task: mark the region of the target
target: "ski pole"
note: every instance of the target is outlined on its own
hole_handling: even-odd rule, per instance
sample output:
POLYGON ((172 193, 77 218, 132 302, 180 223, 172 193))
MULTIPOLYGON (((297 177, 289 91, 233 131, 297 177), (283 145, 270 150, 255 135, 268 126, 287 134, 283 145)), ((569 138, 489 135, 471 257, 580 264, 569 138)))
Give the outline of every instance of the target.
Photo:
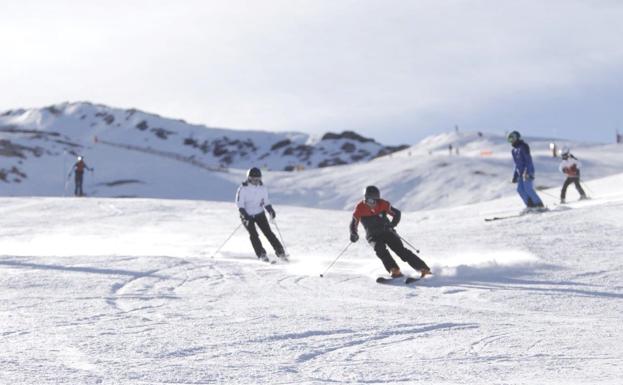
POLYGON ((420 250, 416 248, 409 242, 401 236, 399 235, 398 235, 401 240, 413 249, 414 249, 415 252, 419 254, 420 252, 420 250))
POLYGON ((558 199, 560 198, 554 195, 549 193, 548 193, 543 190, 539 191, 539 193, 541 193, 550 197, 557 199, 558 199))
POLYGON ((64 187, 64 191, 63 196, 66 196, 67 194, 67 189, 70 182, 70 176, 69 174, 66 180, 65 179, 64 187))
POLYGON ((278 233, 281 240, 282 245, 287 256, 287 248, 283 239, 283 237, 280 230, 276 220, 275 218, 271 218, 273 219, 271 220, 277 230, 278 233))
MULTIPOLYGON (((64 151, 63 160, 63 176, 65 175, 66 171, 66 157, 67 151, 64 151)), ((63 178, 64 186, 63 197, 65 197, 67 192, 68 178, 67 179, 63 178)))
POLYGON ((212 255, 213 256, 209 257, 213 259, 215 256, 225 245, 234 235, 239 229, 242 225, 242 223, 240 223, 235 229, 227 238, 212 255))
POLYGON ((581 183, 581 184, 587 191, 588 189, 588 192, 592 195, 590 196, 594 196, 594 192, 590 189, 586 182, 581 183))
POLYGON ((326 268, 324 272, 320 274, 320 277, 324 277, 324 273, 325 275, 327 272, 337 261, 346 251, 350 246, 352 243, 353 242, 349 242, 346 247, 342 250, 331 264, 326 268))

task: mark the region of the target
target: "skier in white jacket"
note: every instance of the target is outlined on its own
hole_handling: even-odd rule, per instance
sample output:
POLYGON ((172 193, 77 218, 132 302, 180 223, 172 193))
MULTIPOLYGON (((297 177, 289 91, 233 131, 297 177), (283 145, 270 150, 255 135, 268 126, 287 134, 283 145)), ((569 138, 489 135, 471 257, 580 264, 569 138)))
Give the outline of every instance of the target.
POLYGON ((271 229, 264 211, 265 209, 273 219, 277 216, 269 201, 268 196, 268 191, 261 181, 262 176, 261 172, 258 168, 254 167, 247 171, 247 180, 241 184, 236 193, 236 203, 239 210, 242 222, 249 233, 251 242, 256 255, 261 260, 265 262, 270 262, 260 240, 259 235, 255 226, 257 224, 270 243, 278 257, 285 260, 286 256, 282 245, 271 229))
POLYGON ((566 147, 561 150, 561 156, 562 160, 558 169, 567 176, 562 188, 560 201, 563 205, 566 201, 566 193, 568 186, 572 183, 574 183, 577 190, 580 195, 580 200, 587 199, 586 195, 580 184, 580 171, 581 163, 576 157, 571 154, 569 148, 566 147))

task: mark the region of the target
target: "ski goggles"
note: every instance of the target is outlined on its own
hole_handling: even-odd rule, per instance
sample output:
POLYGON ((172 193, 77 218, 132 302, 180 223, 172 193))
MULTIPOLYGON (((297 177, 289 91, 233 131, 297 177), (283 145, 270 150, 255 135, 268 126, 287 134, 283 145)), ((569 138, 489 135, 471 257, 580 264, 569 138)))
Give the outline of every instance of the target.
POLYGON ((373 206, 378 202, 378 199, 369 197, 366 197, 365 199, 365 203, 368 205, 373 206))
POLYGON ((249 176, 248 181, 253 184, 257 184, 261 183, 261 177, 250 177, 249 176))

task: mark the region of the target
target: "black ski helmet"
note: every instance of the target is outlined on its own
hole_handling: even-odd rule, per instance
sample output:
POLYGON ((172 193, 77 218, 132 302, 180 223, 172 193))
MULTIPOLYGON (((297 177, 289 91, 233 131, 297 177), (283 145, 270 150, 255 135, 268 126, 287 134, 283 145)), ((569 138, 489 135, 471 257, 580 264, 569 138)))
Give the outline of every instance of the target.
POLYGON ((376 200, 380 199, 380 190, 375 186, 368 186, 365 188, 364 195, 364 199, 372 199, 376 200))
POLYGON ((569 147, 565 146, 560 150, 560 152, 559 153, 561 157, 569 157, 570 153, 570 151, 569 147))
POLYGON ((261 178, 262 176, 261 170, 260 169, 256 167, 253 167, 249 169, 247 173, 247 178, 252 178, 250 177, 257 178, 261 178))
POLYGON ((509 133, 507 137, 508 142, 512 144, 514 143, 522 137, 518 131, 513 131, 509 133))

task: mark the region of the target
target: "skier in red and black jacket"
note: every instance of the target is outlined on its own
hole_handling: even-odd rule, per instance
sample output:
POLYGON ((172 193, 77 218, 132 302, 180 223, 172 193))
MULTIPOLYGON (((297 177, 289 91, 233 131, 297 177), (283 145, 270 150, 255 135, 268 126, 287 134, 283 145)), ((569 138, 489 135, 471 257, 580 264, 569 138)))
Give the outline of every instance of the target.
POLYGON ((421 273, 422 277, 426 275, 431 274, 430 269, 423 260, 422 260, 410 250, 404 247, 403 243, 395 228, 401 220, 401 212, 386 201, 380 198, 380 190, 375 186, 369 186, 365 188, 364 199, 358 203, 354 211, 352 220, 350 226, 350 238, 351 242, 356 242, 359 238, 357 230, 360 221, 366 230, 366 239, 370 245, 375 249, 376 254, 381 260, 385 268, 393 278, 401 277, 402 274, 397 264, 388 251, 387 246, 392 250, 404 261, 421 273), (391 222, 386 215, 392 216, 391 222))

